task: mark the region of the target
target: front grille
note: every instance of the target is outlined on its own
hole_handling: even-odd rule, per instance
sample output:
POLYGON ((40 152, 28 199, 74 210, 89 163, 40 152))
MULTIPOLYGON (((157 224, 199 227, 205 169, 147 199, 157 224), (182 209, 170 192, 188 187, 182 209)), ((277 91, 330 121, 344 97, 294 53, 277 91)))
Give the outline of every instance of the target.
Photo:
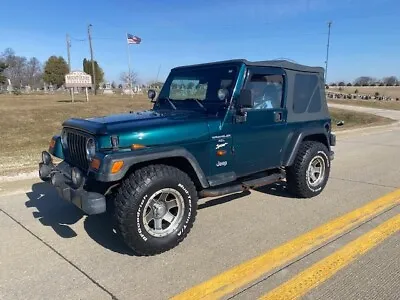
POLYGON ((84 134, 77 131, 73 131, 67 130, 67 146, 68 144, 67 154, 66 158, 67 162, 74 166, 81 168, 83 170, 87 170, 89 165, 86 155, 86 144, 88 136, 84 134))

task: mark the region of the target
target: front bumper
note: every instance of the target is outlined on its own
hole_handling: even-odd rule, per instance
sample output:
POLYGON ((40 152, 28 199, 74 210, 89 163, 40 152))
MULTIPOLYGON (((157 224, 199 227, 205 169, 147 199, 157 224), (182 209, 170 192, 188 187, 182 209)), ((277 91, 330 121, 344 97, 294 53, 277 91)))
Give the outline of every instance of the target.
POLYGON ((104 195, 94 192, 89 192, 84 189, 85 182, 87 179, 84 175, 80 174, 82 177, 81 183, 77 188, 72 181, 72 167, 64 161, 55 166, 50 158, 50 160, 39 162, 39 175, 42 180, 51 184, 57 191, 60 197, 67 201, 72 203, 75 205, 88 215, 100 214, 106 212, 106 200, 104 195))

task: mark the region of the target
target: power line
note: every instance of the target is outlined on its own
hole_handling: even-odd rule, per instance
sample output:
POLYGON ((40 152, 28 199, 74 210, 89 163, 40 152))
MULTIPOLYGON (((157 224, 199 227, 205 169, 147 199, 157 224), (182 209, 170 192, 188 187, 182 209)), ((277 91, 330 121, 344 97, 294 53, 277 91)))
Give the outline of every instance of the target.
POLYGON ((84 42, 88 40, 86 38, 80 39, 72 37, 70 37, 71 40, 79 42, 84 42))

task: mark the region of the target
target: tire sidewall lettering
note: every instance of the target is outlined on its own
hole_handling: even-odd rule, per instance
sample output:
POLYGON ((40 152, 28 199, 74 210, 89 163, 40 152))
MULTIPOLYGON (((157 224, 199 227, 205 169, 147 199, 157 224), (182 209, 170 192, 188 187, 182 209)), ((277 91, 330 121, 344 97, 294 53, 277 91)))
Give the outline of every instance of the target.
POLYGON ((188 227, 188 223, 189 224, 192 217, 192 198, 189 191, 183 183, 179 183, 172 185, 167 186, 173 188, 180 192, 184 199, 185 208, 186 212, 183 214, 187 217, 181 221, 181 225, 179 225, 176 231, 167 236, 160 238, 154 237, 150 237, 146 231, 144 227, 142 214, 144 213, 143 209, 146 205, 150 197, 155 191, 148 192, 143 195, 137 210, 136 215, 136 225, 138 233, 141 238, 144 242, 148 242, 152 240, 162 239, 169 238, 174 235, 177 235, 178 237, 182 236, 185 231, 188 227))
POLYGON ((136 221, 138 232, 141 238, 146 242, 148 241, 148 238, 144 235, 142 226, 141 222, 142 218, 142 210, 149 197, 148 194, 145 194, 142 198, 142 199, 138 207, 138 209, 136 215, 136 221))
POLYGON ((187 225, 190 221, 192 214, 192 200, 191 196, 189 192, 186 188, 182 183, 178 183, 178 187, 185 193, 188 199, 187 204, 188 209, 187 214, 186 220, 184 222, 182 228, 177 231, 177 236, 181 236, 183 234, 187 227, 187 225))

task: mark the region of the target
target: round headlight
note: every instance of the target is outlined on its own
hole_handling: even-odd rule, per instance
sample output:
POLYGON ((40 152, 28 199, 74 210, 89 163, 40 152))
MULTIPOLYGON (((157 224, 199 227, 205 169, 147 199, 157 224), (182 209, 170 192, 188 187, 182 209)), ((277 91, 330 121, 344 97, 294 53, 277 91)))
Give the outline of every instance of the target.
POLYGON ((90 160, 95 156, 96 150, 95 142, 93 138, 89 138, 86 143, 86 151, 87 159, 90 160))
POLYGON ((67 148, 68 144, 67 139, 67 133, 65 129, 63 129, 61 135, 61 142, 63 147, 66 148, 67 148))

